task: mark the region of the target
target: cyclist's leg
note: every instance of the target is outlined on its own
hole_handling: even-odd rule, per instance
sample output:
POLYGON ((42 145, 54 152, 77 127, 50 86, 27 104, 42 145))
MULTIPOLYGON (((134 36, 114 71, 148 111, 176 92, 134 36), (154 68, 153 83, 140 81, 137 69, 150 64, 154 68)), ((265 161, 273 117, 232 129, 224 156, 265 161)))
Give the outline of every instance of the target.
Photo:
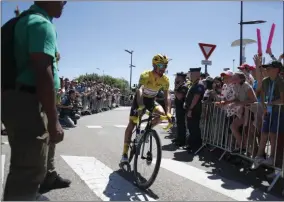
POLYGON ((128 162, 128 153, 131 140, 132 134, 133 129, 134 131, 135 123, 131 120, 129 120, 129 122, 125 131, 124 141, 122 157, 121 162, 128 162))
MULTIPOLYGON (((154 101, 153 106, 154 104, 153 113, 164 116, 166 115, 164 109, 159 103, 155 102, 154 101)), ((154 127, 163 121, 159 118, 161 117, 155 117, 152 121, 152 127, 154 127)))
POLYGON ((123 148, 122 157, 121 162, 128 162, 128 153, 130 142, 131 142, 132 132, 138 119, 138 115, 137 112, 138 106, 135 98, 133 102, 132 101, 132 106, 130 111, 130 115, 129 122, 125 131, 124 141, 123 148))

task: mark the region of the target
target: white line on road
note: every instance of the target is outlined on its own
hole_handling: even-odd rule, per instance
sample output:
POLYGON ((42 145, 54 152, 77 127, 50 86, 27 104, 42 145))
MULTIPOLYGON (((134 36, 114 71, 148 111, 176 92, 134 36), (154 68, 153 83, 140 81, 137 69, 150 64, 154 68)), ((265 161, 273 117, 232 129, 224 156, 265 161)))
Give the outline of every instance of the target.
MULTIPOLYGON (((161 167, 190 180, 196 183, 206 187, 212 190, 222 194, 238 201, 248 201, 253 200, 256 198, 265 198, 265 200, 273 201, 275 200, 277 201, 281 199, 265 193, 259 190, 248 187, 242 184, 213 174, 209 174, 208 172, 189 165, 184 163, 169 159, 162 159, 161 163, 161 167), (224 187, 228 187, 227 189, 224 187), (212 178, 214 179, 209 179, 212 178)), ((155 162, 157 161, 152 161, 155 162)))
POLYGON ((85 127, 92 129, 97 128, 102 128, 102 126, 90 125, 88 126, 85 127))
POLYGON ((121 107, 113 109, 114 111, 118 111, 129 110, 131 108, 129 107, 121 107))
POLYGON ((124 125, 114 125, 115 127, 122 128, 126 128, 128 126, 124 125))
POLYGON ((118 173, 105 165, 94 157, 70 156, 61 156, 65 161, 77 174, 87 185, 94 193, 104 201, 156 201, 152 198, 146 194, 142 192, 131 183, 118 174, 118 173))
POLYGON ((4 173, 5 159, 5 155, 1 155, 1 163, 0 161, 1 165, 1 182, 3 186, 4 178, 4 173))

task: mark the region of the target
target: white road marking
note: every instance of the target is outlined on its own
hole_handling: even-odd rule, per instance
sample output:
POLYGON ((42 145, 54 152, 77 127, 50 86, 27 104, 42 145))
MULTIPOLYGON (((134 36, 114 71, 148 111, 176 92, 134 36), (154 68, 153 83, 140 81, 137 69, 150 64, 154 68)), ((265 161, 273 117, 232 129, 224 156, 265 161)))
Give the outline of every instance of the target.
POLYGON ((1 143, 8 145, 10 143, 8 141, 4 141, 1 143))
MULTIPOLYGON (((169 159, 162 159, 161 163, 161 167, 190 180, 205 187, 229 197, 235 200, 240 201, 249 201, 254 200, 250 197, 252 196, 255 198, 264 198, 267 200, 272 201, 276 200, 277 201, 281 199, 256 189, 249 187, 248 189, 247 186, 240 183, 229 180, 220 176, 216 177, 216 175, 211 174, 206 171, 197 168, 184 163, 169 159), (213 175, 214 179, 210 179, 213 175)), ((155 162, 157 161, 152 161, 155 162)))
POLYGON ((128 126, 124 125, 114 125, 115 127, 122 128, 126 128, 128 126))
POLYGON ((90 125, 85 127, 87 127, 88 128, 93 129, 96 128, 94 129, 101 128, 102 128, 102 126, 90 125))
POLYGON ((121 107, 113 109, 114 111, 118 111, 129 110, 131 108, 129 107, 121 107))
POLYGON ((5 155, 1 155, 1 163, 0 161, 1 165, 1 182, 3 186, 4 180, 4 174, 5 160, 5 155))
POLYGON ((131 183, 122 177, 115 171, 105 165, 94 157, 72 156, 61 156, 65 161, 77 174, 87 185, 94 193, 104 201, 157 201, 150 197, 141 191, 131 183))

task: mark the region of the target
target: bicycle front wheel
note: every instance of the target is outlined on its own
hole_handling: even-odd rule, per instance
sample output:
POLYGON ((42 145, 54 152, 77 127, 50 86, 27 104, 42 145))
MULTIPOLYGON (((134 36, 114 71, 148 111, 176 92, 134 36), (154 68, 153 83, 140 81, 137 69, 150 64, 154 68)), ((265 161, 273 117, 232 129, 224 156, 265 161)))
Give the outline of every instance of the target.
POLYGON ((140 139, 139 143, 136 148, 136 151, 134 159, 134 175, 136 184, 139 188, 144 189, 148 189, 154 182, 158 174, 160 167, 162 155, 161 156, 162 151, 160 138, 155 130, 149 130, 151 131, 146 131, 142 138, 140 139), (153 168, 153 171, 150 176, 149 179, 144 178, 144 173, 143 176, 138 168, 139 164, 140 165, 144 163, 146 163, 148 168, 149 167, 153 168), (153 153, 157 153, 157 157, 153 159, 153 153), (149 144, 149 149, 146 149, 146 144, 149 144), (153 147, 157 147, 154 150, 153 147), (154 160, 157 162, 152 162, 154 160))

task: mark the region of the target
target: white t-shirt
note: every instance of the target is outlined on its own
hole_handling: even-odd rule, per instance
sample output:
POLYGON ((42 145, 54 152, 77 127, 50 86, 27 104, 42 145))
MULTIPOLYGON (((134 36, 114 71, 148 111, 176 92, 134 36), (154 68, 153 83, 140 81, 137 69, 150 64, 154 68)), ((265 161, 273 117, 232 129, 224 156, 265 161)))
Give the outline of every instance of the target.
POLYGON ((235 95, 234 84, 224 84, 222 88, 221 94, 221 98, 222 100, 231 101, 235 99, 235 95))
MULTIPOLYGON (((233 101, 236 97, 235 85, 233 84, 224 84, 222 88, 221 95, 221 99, 225 101, 233 101)), ((240 118, 242 113, 241 108, 240 106, 236 106, 232 103, 230 104, 228 104, 222 109, 226 110, 227 116, 230 117, 234 115, 236 115, 240 118)))

